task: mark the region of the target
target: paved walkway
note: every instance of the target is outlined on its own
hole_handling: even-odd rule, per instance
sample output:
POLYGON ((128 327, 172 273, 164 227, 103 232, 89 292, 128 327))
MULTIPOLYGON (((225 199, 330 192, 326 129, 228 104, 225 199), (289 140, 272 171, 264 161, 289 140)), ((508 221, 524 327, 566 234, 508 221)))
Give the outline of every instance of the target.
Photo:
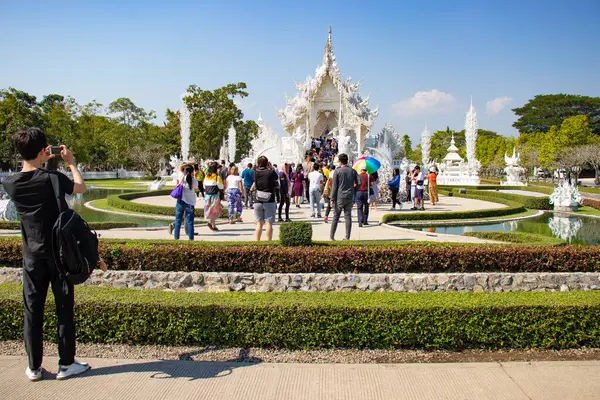
POLYGON ((98 399, 162 399, 292 400, 415 399, 508 399, 512 400, 527 399, 600 399, 600 361, 560 362, 533 362, 438 364, 257 364, 175 361, 96 359, 87 360, 94 368, 84 375, 69 381, 55 381, 57 358, 47 357, 44 364, 50 369, 44 381, 32 383, 25 379, 26 357, 0 356, 0 399, 44 399, 79 400, 83 398, 98 399))
MULTIPOLYGON (((371 241, 380 240, 433 241, 469 243, 484 243, 488 241, 470 237, 423 232, 419 231, 378 225, 384 215, 391 213, 389 204, 380 204, 377 211, 370 211, 369 219, 371 225, 359 228, 357 222, 357 207, 353 209, 353 222, 351 240, 364 240, 371 241)), ((245 222, 232 225, 225 222, 219 224, 220 232, 213 232, 204 224, 196 224, 195 231, 197 233, 196 240, 215 241, 253 241, 255 228, 253 210, 243 210, 242 216, 245 222)), ((439 203, 434 206, 426 205, 427 211, 436 212, 489 209, 506 207, 505 205, 478 200, 463 198, 442 196, 439 203)), ((328 241, 330 236, 331 221, 333 217, 333 210, 330 215, 330 221, 327 225, 322 219, 310 218, 310 208, 308 204, 303 204, 300 209, 294 206, 290 207, 290 218, 294 221, 309 221, 313 223, 313 240, 328 241)), ((149 239, 170 239, 167 228, 137 228, 133 229, 120 229, 100 231, 101 237, 108 238, 149 239)), ((173 206, 174 200, 169 196, 138 198, 139 203, 166 206, 173 206)), ((346 233, 343 218, 339 222, 336 239, 341 240, 346 233)), ((398 213, 419 213, 419 211, 411 211, 409 203, 404 203, 403 211, 394 211, 398 213)), ((273 239, 278 241, 279 235, 279 224, 275 224, 273 239)), ((198 205, 203 204, 200 198, 198 205)), ((181 236, 185 236, 182 228, 181 236)))

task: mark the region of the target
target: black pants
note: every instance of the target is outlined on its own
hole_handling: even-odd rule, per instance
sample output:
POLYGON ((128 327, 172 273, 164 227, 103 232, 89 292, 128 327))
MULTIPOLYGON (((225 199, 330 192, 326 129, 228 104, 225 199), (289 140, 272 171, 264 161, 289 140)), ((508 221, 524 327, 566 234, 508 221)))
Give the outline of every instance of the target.
POLYGON ((305 198, 308 203, 310 201, 310 197, 309 190, 310 182, 308 178, 305 178, 304 191, 305 189, 305 198))
POLYGON ((392 206, 394 209, 397 203, 400 207, 401 206, 401 202, 398 199, 399 188, 391 188, 392 200, 392 206))
POLYGON ((199 193, 197 193, 202 195, 202 197, 205 197, 204 191, 204 187, 202 182, 199 182, 198 187, 199 189, 199 193))
POLYGON ((368 221, 369 209, 369 191, 358 191, 356 194, 356 201, 358 209, 358 223, 365 223, 368 221))
POLYGON ((279 219, 282 219, 282 213, 283 207, 285 204, 285 209, 286 219, 289 219, 290 199, 289 193, 285 192, 287 193, 281 193, 280 196, 279 207, 278 211, 279 219))
POLYGON ((68 294, 64 294, 63 282, 60 278, 51 259, 33 259, 24 256, 23 265, 23 297, 25 310, 24 329, 24 336, 30 369, 35 370, 41 366, 43 357, 43 338, 44 308, 49 285, 51 284, 55 299, 58 324, 58 337, 59 365, 69 365, 74 362, 75 352, 74 297, 74 290, 72 284, 67 284, 68 294))

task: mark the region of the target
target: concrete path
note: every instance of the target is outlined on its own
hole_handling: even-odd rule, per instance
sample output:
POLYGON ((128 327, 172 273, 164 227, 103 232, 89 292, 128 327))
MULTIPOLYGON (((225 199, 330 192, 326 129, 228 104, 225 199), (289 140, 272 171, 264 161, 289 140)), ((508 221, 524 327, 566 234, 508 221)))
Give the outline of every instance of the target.
POLYGON ((600 399, 600 361, 560 362, 534 362, 439 364, 256 364, 179 361, 97 359, 87 360, 94 368, 83 376, 67 381, 55 381, 57 358, 47 357, 44 364, 50 369, 44 381, 32 383, 25 379, 26 357, 0 356, 0 399, 44 399, 78 400, 83 398, 96 399, 162 399, 292 400, 415 399, 508 399, 512 400, 527 399, 600 399))
MULTIPOLYGON (((488 242, 477 238, 454 235, 435 234, 408 229, 396 228, 378 225, 384 215, 390 213, 390 204, 379 204, 378 210, 370 212, 369 219, 371 225, 359 228, 357 222, 357 207, 353 209, 353 224, 351 240, 358 240, 373 241, 377 240, 404 241, 431 241, 479 243, 488 242)), ((245 222, 232 225, 225 223, 219 223, 220 232, 213 232, 204 224, 195 224, 196 240, 213 241, 253 241, 255 228, 253 210, 243 210, 242 216, 245 222)), ((487 209, 507 207, 501 204, 478 200, 453 197, 446 197, 442 196, 439 203, 434 206, 426 205, 427 211, 436 212, 487 209)), ((294 221, 308 221, 313 223, 313 240, 328 241, 330 236, 331 221, 333 217, 333 210, 330 215, 330 220, 327 225, 322 219, 310 218, 310 205, 304 204, 299 208, 293 205, 290 209, 290 218, 294 221)), ((100 231, 101 237, 108 238, 149 239, 172 239, 166 228, 135 229, 120 229, 100 231)), ((155 205, 172 206, 174 201, 171 197, 166 196, 141 198, 135 201, 142 203, 155 205)), ((344 220, 341 218, 336 235, 337 240, 343 239, 345 232, 344 220)), ((404 203, 404 209, 393 212, 400 213, 418 213, 421 211, 410 211, 410 203, 404 203)), ((279 224, 275 224, 273 239, 278 241, 279 235, 279 224)), ((201 198, 197 205, 202 206, 201 198)), ((182 229, 182 238, 185 236, 182 229)))

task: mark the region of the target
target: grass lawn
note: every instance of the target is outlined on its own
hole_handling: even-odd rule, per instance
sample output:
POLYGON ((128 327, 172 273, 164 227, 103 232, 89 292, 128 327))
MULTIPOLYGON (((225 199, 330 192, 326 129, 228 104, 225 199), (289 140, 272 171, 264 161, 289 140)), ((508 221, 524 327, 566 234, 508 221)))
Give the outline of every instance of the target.
POLYGON ((111 189, 139 189, 142 191, 147 189, 147 185, 153 181, 148 180, 130 179, 112 179, 110 180, 87 180, 86 183, 89 186, 93 186, 98 188, 111 189))
POLYGON ((577 213, 586 215, 599 216, 600 218, 600 210, 597 210, 591 207, 583 206, 585 207, 580 207, 577 212, 577 213))
POLYGON ((539 210, 527 210, 527 211, 515 214, 500 216, 480 218, 467 219, 461 220, 454 219, 448 220, 409 220, 395 221, 389 224, 392 225, 397 225, 418 223, 420 225, 441 225, 449 223, 462 222, 460 223, 468 224, 467 220, 468 221, 490 221, 511 219, 518 218, 534 216, 539 210))

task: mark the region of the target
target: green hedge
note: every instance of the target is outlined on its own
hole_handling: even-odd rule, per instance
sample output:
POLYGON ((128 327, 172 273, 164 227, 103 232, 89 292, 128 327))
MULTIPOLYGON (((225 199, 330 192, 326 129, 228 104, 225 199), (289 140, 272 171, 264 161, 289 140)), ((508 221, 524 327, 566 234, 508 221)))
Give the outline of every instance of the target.
MULTIPOLYGON (((161 196, 165 196, 170 194, 172 190, 168 189, 169 190, 164 190, 141 192, 112 195, 107 197, 107 204, 112 207, 122 210, 139 213, 159 215, 175 216, 175 205, 171 206, 161 206, 151 205, 133 202, 133 200, 145 197, 161 196)), ((195 218, 203 218, 203 207, 195 207, 195 218)), ((226 206, 223 210, 222 217, 227 219, 227 209, 226 206)), ((173 204, 175 204, 175 200, 173 200, 173 204)))
MULTIPOLYGON (((446 245, 410 244, 398 246, 390 245, 348 245, 299 247, 240 245, 207 245, 131 243, 108 243, 101 240, 100 251, 110 269, 121 270, 226 272, 271 273, 347 273, 357 269, 364 272, 381 273, 414 272, 585 272, 600 271, 600 246, 559 246, 467 245, 446 245)), ((0 265, 17 267, 22 265, 21 245, 20 240, 5 240, 0 240, 0 265)))
POLYGON ((280 233, 279 235, 281 244, 284 246, 308 246, 312 245, 312 225, 308 222, 293 222, 280 225, 280 233))
MULTIPOLYGON (((93 222, 89 223, 91 229, 96 230, 103 230, 124 228, 139 227, 139 224, 131 222, 108 221, 104 222, 93 222)), ((20 222, 16 221, 0 221, 0 229, 13 230, 20 230, 21 228, 20 222)))
POLYGON ((461 234, 464 236, 476 237, 481 239, 492 240, 511 243, 524 244, 533 244, 556 245, 563 245, 567 243, 560 239, 537 234, 518 232, 469 232, 461 234))
MULTIPOLYGON (((436 350, 531 348, 557 349, 600 346, 600 292, 548 293, 413 293, 232 293, 208 294, 77 287, 76 292, 77 337, 79 342, 137 345, 252 347, 296 349, 340 348, 373 349, 387 349, 402 348, 436 350)), ((23 319, 20 285, 0 285, 0 340, 21 340, 23 319)), ((46 340, 56 341, 56 318, 52 301, 48 295, 46 340)))

